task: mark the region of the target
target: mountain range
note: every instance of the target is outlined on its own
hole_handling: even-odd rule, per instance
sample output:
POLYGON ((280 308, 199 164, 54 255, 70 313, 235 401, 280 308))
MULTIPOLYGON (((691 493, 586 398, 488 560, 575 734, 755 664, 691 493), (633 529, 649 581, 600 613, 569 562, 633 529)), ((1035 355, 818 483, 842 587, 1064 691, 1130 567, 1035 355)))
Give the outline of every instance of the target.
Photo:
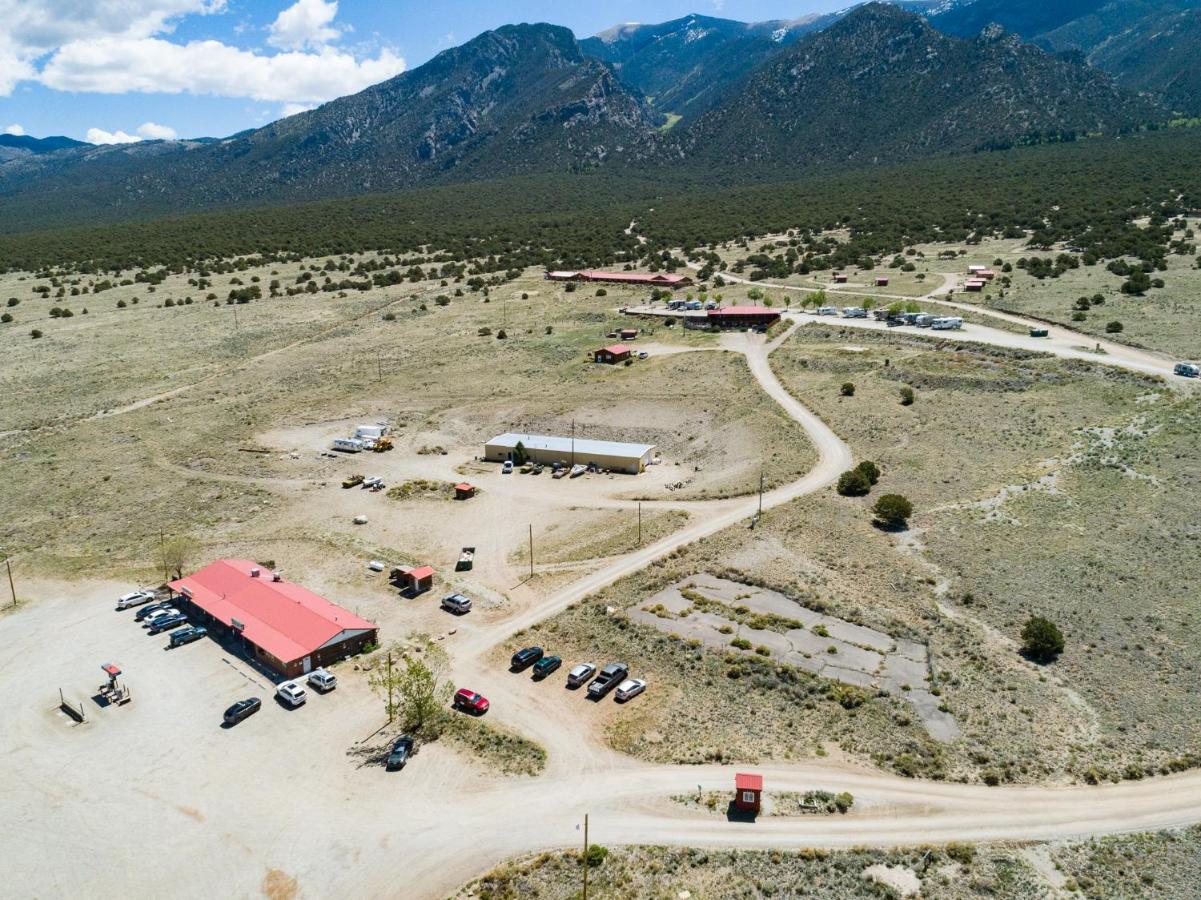
POLYGON ((869 3, 839 14, 750 24, 696 15, 657 25, 625 25, 579 42, 566 28, 544 24, 508 25, 484 34, 388 81, 300 114, 222 140, 162 141, 99 148, 62 138, 0 140, 0 230, 379 192, 516 175, 598 172, 641 178, 764 178, 959 153, 1143 127, 1197 109, 1201 72, 1196 59, 1199 0, 978 0, 896 3, 869 3))

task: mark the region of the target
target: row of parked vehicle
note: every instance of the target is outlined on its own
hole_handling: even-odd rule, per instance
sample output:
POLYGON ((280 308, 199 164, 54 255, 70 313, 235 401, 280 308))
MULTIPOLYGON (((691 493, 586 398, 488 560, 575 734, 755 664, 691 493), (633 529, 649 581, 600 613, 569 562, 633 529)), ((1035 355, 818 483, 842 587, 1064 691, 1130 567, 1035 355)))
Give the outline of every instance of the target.
POLYGON ((209 633, 204 626, 187 625, 187 617, 175 606, 172 599, 155 602, 157 593, 147 590, 140 590, 118 597, 117 610, 125 610, 140 606, 134 618, 152 635, 168 632, 173 632, 165 649, 172 649, 203 638, 209 633))
MULTIPOLYGON (((281 703, 293 709, 302 705, 307 701, 308 694, 305 685, 297 680, 288 680, 276 685, 276 695, 281 703)), ((239 701, 229 707, 223 715, 223 721, 228 727, 237 724, 260 710, 262 705, 261 698, 251 697, 239 701)), ((327 693, 337 687, 336 675, 323 668, 318 668, 310 672, 306 678, 307 684, 321 693, 327 693)))
MULTIPOLYGON (((597 666, 590 662, 577 664, 569 671, 566 684, 569 689, 578 689, 586 685, 588 697, 599 700, 615 689, 615 701, 624 703, 643 692, 647 686, 647 681, 639 678, 628 678, 630 668, 623 662, 607 664, 597 675, 597 666)), ((511 657, 511 671, 519 672, 532 667, 534 680, 542 680, 561 667, 563 662, 560 656, 547 655, 542 647, 533 646, 519 650, 511 657)))

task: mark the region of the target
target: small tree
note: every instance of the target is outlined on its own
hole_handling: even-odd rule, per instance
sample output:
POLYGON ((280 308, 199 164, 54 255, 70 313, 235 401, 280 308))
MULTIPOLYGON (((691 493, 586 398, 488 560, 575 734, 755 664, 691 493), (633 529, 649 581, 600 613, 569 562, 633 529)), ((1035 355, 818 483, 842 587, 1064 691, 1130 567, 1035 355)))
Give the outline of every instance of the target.
POLYGON ((1039 616, 1032 616, 1022 629, 1022 653, 1038 663, 1050 663, 1064 650, 1065 644, 1064 637, 1056 625, 1046 618, 1039 616))
POLYGON ((913 512, 912 504, 903 495, 893 494, 885 494, 878 499, 873 508, 877 521, 883 525, 892 528, 904 528, 913 512))
POLYGON ((901 404, 906 406, 914 404, 915 399, 915 392, 910 386, 903 386, 900 391, 901 404))
POLYGON ((527 458, 526 448, 524 446, 523 442, 519 441, 515 445, 513 453, 514 461, 518 466, 524 464, 527 458))
POLYGON ((864 496, 869 493, 872 485, 869 479, 865 473, 856 468, 844 472, 840 477, 837 483, 837 492, 843 496, 864 496))
POLYGON ((842 396, 847 397, 854 396, 855 390, 855 384, 848 382, 841 384, 840 392, 842 396))
POLYGON ((854 470, 861 472, 867 479, 870 485, 874 486, 879 480, 881 472, 879 468, 873 461, 861 461, 854 470))
POLYGON ((403 728, 415 732, 436 730, 445 706, 449 702, 453 689, 445 677, 448 661, 445 651, 432 642, 428 635, 416 633, 409 635, 408 647, 395 646, 389 650, 383 665, 373 670, 369 677, 369 684, 383 700, 390 721, 399 717, 403 728))
POLYGON ((1111 321, 1106 324, 1105 329, 1107 333, 1115 334, 1124 331, 1124 326, 1120 321, 1111 321))
POLYGON ((195 539, 186 535, 180 535, 161 541, 158 547, 158 562, 161 569, 175 579, 182 578, 184 570, 188 568, 200 552, 200 543, 195 539))
POLYGON ((30 335, 31 339, 39 339, 43 336, 43 332, 37 328, 31 330, 30 335))

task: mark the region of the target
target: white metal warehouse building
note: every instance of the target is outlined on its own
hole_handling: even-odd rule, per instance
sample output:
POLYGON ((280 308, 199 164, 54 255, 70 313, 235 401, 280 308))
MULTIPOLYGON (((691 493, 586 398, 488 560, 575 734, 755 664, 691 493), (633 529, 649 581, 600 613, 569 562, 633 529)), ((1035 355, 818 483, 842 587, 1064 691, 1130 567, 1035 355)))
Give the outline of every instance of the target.
POLYGON ((485 445, 483 458, 493 461, 514 460, 517 443, 521 444, 527 458, 531 461, 548 465, 555 463, 594 465, 602 469, 633 474, 643 471, 650 461, 655 447, 650 445, 567 437, 506 433, 489 440, 485 445))

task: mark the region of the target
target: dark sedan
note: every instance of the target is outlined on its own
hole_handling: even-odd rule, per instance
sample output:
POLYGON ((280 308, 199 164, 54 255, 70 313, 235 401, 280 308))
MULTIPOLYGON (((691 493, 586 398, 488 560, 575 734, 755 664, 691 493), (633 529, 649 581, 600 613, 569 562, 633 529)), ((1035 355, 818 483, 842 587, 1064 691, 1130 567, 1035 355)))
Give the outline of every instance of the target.
POLYGON ((186 616, 180 613, 173 615, 154 619, 149 628, 149 634, 158 634, 175 628, 187 622, 186 616))
POLYGON ((558 669, 562 664, 561 658, 557 656, 545 656, 533 665, 533 678, 537 680, 543 679, 558 669))
POLYGON ((414 743, 410 736, 400 736, 393 744, 386 760, 386 769, 391 770, 404 767, 413 753, 414 743))
POLYGON ((227 709, 223 716, 224 724, 231 726, 240 722, 251 715, 259 711, 261 707, 261 700, 255 696, 237 702, 227 709))

